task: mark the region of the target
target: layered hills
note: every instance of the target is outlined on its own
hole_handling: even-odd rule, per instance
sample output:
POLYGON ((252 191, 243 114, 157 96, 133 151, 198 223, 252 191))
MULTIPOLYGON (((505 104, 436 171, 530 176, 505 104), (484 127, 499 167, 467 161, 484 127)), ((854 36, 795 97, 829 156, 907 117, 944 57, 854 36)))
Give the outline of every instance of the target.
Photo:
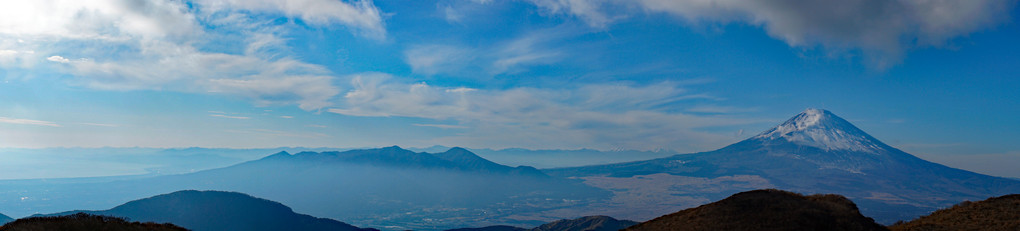
POLYGON ((235 191, 283 203, 302 213, 349 222, 357 226, 396 230, 437 230, 495 225, 518 227, 536 227, 556 220, 603 214, 626 220, 647 220, 666 214, 720 200, 738 192, 767 188, 775 188, 806 194, 841 194, 854 201, 863 214, 885 224, 911 219, 965 200, 974 200, 1020 192, 1020 181, 983 175, 928 162, 883 143, 847 121, 826 110, 810 109, 771 129, 742 141, 714 151, 677 155, 649 160, 590 166, 539 170, 525 166, 512 167, 486 160, 465 149, 455 148, 435 153, 416 152, 396 147, 329 152, 281 152, 259 159, 227 167, 178 175, 81 181, 8 181, 0 186, 0 207, 8 214, 23 216, 35 211, 52 212, 80 209, 100 209, 112 207, 132 199, 185 189, 235 191))
POLYGON ((340 152, 302 152, 294 154, 282 152, 232 166, 186 174, 99 182, 0 186, 0 194, 7 193, 5 197, 0 197, 0 207, 20 210, 53 212, 80 209, 110 208, 126 201, 172 191, 191 189, 245 192, 250 195, 284 203, 303 213, 340 220, 361 226, 400 230, 405 229, 436 230, 494 224, 504 224, 527 227, 540 225, 553 220, 577 216, 573 214, 519 217, 514 216, 567 207, 577 207, 607 198, 610 192, 584 184, 580 180, 551 177, 534 168, 525 166, 510 167, 489 161, 461 148, 453 148, 441 153, 414 152, 394 146, 385 148, 353 150, 340 152), (2 198, 27 198, 13 201, 2 198))

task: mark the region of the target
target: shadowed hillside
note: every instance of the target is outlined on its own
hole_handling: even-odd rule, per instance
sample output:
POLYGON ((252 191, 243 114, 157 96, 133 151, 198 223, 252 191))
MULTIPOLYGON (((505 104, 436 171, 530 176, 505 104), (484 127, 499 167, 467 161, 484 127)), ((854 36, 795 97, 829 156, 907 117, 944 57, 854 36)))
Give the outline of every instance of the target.
POLYGON ((631 227, 625 230, 644 231, 673 230, 829 230, 837 231, 841 230, 852 231, 863 230, 888 230, 876 223, 870 218, 861 215, 854 203, 842 196, 836 195, 818 195, 804 196, 800 194, 778 190, 768 189, 738 193, 723 200, 663 216, 631 227))
POLYGON ((0 231, 41 231, 50 230, 73 231, 94 231, 98 230, 107 231, 186 231, 187 229, 168 223, 160 224, 149 222, 129 222, 122 218, 94 215, 83 213, 77 213, 69 215, 52 217, 35 217, 19 219, 0 227, 0 231))
POLYGON ((929 215, 921 217, 912 221, 904 223, 897 223, 889 228, 894 231, 936 231, 967 230, 1020 230, 1020 195, 1016 194, 990 198, 986 200, 977 202, 964 202, 949 208, 939 210, 929 215))
POLYGON ((61 213, 65 214, 83 212, 92 214, 123 217, 138 221, 168 222, 180 225, 197 231, 238 230, 246 230, 250 231, 265 230, 346 230, 357 231, 373 229, 362 229, 345 223, 330 219, 318 218, 307 215, 294 213, 290 208, 280 203, 250 196, 242 193, 214 191, 202 191, 186 190, 133 201, 124 204, 105 211, 76 211, 61 213))
POLYGON ((576 219, 569 219, 560 220, 545 224, 535 228, 531 231, 614 231, 624 229, 630 226, 637 224, 637 222, 628 220, 619 220, 606 216, 589 216, 576 219))
POLYGON ((10 217, 3 214, 0 214, 0 225, 1 225, 5 224, 14 220, 14 219, 10 217))

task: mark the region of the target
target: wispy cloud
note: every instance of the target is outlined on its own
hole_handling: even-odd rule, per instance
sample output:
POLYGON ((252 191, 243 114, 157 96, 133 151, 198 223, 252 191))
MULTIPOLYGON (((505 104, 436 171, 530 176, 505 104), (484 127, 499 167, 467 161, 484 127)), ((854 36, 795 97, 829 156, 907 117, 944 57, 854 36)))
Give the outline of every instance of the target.
POLYGON ((225 118, 234 119, 250 119, 250 117, 238 116, 231 116, 219 114, 211 114, 208 116, 215 117, 225 118))
POLYGON ((291 116, 280 116, 280 118, 288 119, 292 119, 295 117, 291 116))
POLYGON ((60 125, 54 122, 37 120, 25 119, 12 118, 4 117, 0 117, 0 123, 16 124, 27 125, 35 125, 42 126, 57 127, 61 127, 60 125))
POLYGON ((455 125, 445 124, 413 124, 414 126, 427 127, 431 127, 445 129, 462 129, 469 128, 466 126, 455 125))
POLYGON ((666 110, 663 105, 674 104, 693 94, 674 83, 667 82, 645 85, 636 85, 623 83, 605 84, 589 84, 569 89, 514 88, 501 90, 481 89, 470 91, 455 91, 451 88, 432 86, 425 83, 402 83, 384 74, 364 74, 352 77, 352 90, 346 93, 340 107, 328 109, 330 112, 352 116, 382 117, 387 116, 409 117, 457 121, 459 127, 437 126, 421 123, 414 126, 425 126, 467 129, 458 135, 437 139, 447 142, 492 147, 526 146, 530 147, 567 148, 589 147, 594 143, 605 146, 600 148, 667 148, 685 150, 700 150, 705 147, 679 146, 686 144, 702 144, 706 147, 717 147, 733 140, 732 134, 704 132, 702 128, 745 124, 751 121, 717 116, 697 116, 666 110), (506 140, 513 140, 515 144, 508 144, 506 140))
POLYGON ((317 138, 330 137, 329 135, 321 133, 317 133, 313 132, 312 133, 302 132, 293 132, 276 130, 268 129, 249 129, 245 130, 226 130, 226 132, 237 133, 255 134, 258 135, 278 137, 289 137, 312 138, 317 138))
POLYGON ((736 113, 753 112, 759 110, 756 108, 749 108, 728 106, 708 105, 702 105, 698 106, 695 106, 687 109, 688 112, 703 113, 716 113, 723 114, 736 113))
POLYGON ((521 36, 480 46, 466 46, 462 44, 422 44, 410 46, 404 53, 405 60, 415 73, 430 75, 443 74, 477 75, 484 72, 493 75, 524 72, 528 67, 555 64, 570 55, 553 44, 570 34, 561 28, 533 31, 521 36))
POLYGON ((108 127, 118 127, 121 125, 114 124, 96 123, 80 123, 78 124, 91 126, 108 127))
POLYGON ((328 0, 211 0, 197 0, 198 3, 215 11, 255 11, 280 13, 299 18, 311 24, 322 25, 344 25, 357 31, 361 34, 371 38, 382 39, 387 35, 382 16, 384 14, 369 0, 342 1, 328 0))
POLYGON ((439 73, 447 73, 461 70, 472 61, 476 58, 474 53, 470 49, 449 45, 417 45, 412 47, 404 52, 406 62, 411 66, 414 72, 423 74, 432 75, 439 73))

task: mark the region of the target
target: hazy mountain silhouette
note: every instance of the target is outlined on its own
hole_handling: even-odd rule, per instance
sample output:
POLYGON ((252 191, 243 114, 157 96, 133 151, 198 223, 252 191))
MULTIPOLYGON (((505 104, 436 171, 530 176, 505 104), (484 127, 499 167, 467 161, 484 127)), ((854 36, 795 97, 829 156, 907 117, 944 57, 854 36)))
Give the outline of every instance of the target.
POLYGON ((693 208, 687 209, 632 226, 625 230, 644 231, 682 231, 750 230, 808 230, 844 231, 887 230, 884 226, 877 224, 870 218, 861 215, 854 203, 845 197, 833 194, 804 196, 799 194, 778 190, 755 190, 738 193, 723 200, 693 208))
POLYGON ((1020 195, 1016 194, 990 198, 983 201, 973 202, 963 202, 952 207, 939 210, 933 213, 905 223, 901 223, 890 226, 890 229, 896 231, 944 231, 967 230, 1020 230, 1020 195))
POLYGON ((83 213, 70 214, 72 215, 44 217, 34 217, 19 219, 4 225, 0 227, 0 231, 42 231, 49 230, 72 231, 95 231, 99 230, 106 231, 187 231, 187 229, 172 224, 166 223, 161 224, 150 222, 130 222, 122 218, 94 215, 83 213))
POLYGON ((678 194, 694 197, 706 195, 710 199, 758 187, 773 187, 804 193, 834 193, 844 195, 857 201, 864 213, 886 223, 913 218, 960 201, 1020 192, 1020 181, 984 175, 948 167, 923 160, 882 143, 845 120, 825 110, 809 109, 778 126, 753 137, 714 151, 680 155, 650 160, 604 165, 544 170, 547 174, 563 177, 595 177, 602 182, 612 182, 621 179, 637 179, 652 176, 666 177, 652 174, 666 174, 700 180, 709 179, 726 179, 701 191, 686 191, 678 194), (735 175, 747 181, 731 181, 735 175))
POLYGON ((5 224, 14 220, 14 219, 10 217, 3 214, 0 214, 0 225, 1 225, 5 224))
POLYGON ((562 208, 582 206, 604 200, 612 194, 608 191, 583 184, 580 180, 551 177, 531 167, 513 167, 497 164, 479 157, 464 149, 458 148, 435 154, 414 152, 394 146, 385 148, 352 150, 340 152, 302 152, 295 154, 280 152, 263 158, 226 167, 178 175, 117 179, 98 181, 59 183, 41 180, 27 181, 11 181, 0 186, 0 208, 14 207, 21 214, 31 211, 55 212, 84 208, 109 208, 129 200, 169 192, 189 189, 243 192, 247 194, 280 202, 309 215, 340 220, 359 226, 393 229, 438 230, 495 223, 519 226, 537 226, 552 220, 575 216, 575 213, 541 214, 532 218, 520 219, 510 217, 562 208))
POLYGON ((618 220, 608 216, 588 216, 575 219, 567 219, 559 220, 541 225, 537 227, 530 229, 502 225, 477 228, 466 228, 447 230, 450 231, 615 231, 623 229, 638 223, 638 222, 627 220, 618 220))
POLYGON ((286 152, 282 152, 263 158, 264 161, 318 161, 324 163, 345 163, 392 167, 413 168, 438 169, 456 170, 487 173, 504 174, 515 174, 542 177, 547 176, 533 167, 523 166, 511 167, 495 163, 480 157, 465 149, 457 147, 451 148, 445 152, 432 154, 407 150, 397 146, 385 147, 387 148, 353 150, 341 152, 303 152, 292 155, 286 152))
POLYGON ((125 217, 135 221, 148 221, 160 223, 172 223, 190 229, 198 231, 237 230, 267 230, 375 230, 373 229, 363 229, 335 220, 294 213, 290 208, 280 203, 243 194, 234 192, 185 190, 132 201, 108 210, 96 211, 73 211, 48 215, 38 215, 34 217, 82 213, 119 217, 125 217))
POLYGON ((333 218, 361 226, 427 230, 445 229, 469 226, 481 221, 514 225, 540 225, 543 220, 517 220, 505 218, 511 215, 586 204, 609 197, 607 191, 585 185, 576 180, 549 177, 540 171, 530 167, 511 167, 494 163, 461 148, 452 148, 446 152, 434 154, 413 152, 395 146, 386 148, 353 150, 340 152, 304 152, 293 154, 283 152, 229 167, 181 175, 154 178, 145 182, 157 182, 156 188, 172 189, 189 188, 236 191, 278 201, 315 216, 333 218))

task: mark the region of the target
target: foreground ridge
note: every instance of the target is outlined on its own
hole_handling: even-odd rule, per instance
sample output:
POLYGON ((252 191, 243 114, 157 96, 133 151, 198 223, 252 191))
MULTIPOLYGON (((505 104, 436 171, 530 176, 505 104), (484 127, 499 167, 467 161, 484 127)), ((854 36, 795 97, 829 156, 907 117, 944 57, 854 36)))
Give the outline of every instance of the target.
POLYGON ((905 223, 899 222, 889 227, 894 231, 938 231, 969 230, 1020 230, 1020 194, 1012 194, 1003 196, 990 198, 982 201, 974 202, 966 201, 948 208, 939 210, 933 213, 905 223))
POLYGON ((45 217, 32 217, 20 219, 6 224, 0 227, 0 231, 19 231, 50 230, 73 231, 93 231, 97 230, 118 231, 186 231, 189 230, 169 223, 139 222, 130 222, 122 218, 89 214, 85 213, 70 214, 72 215, 45 217))
POLYGON ((643 231, 675 230, 679 231, 698 230, 826 230, 844 231, 889 230, 883 226, 875 223, 873 219, 861 215, 854 203, 843 196, 831 194, 804 196, 800 194, 774 189, 766 189, 738 193, 719 201, 667 215, 627 228, 626 230, 643 231))

